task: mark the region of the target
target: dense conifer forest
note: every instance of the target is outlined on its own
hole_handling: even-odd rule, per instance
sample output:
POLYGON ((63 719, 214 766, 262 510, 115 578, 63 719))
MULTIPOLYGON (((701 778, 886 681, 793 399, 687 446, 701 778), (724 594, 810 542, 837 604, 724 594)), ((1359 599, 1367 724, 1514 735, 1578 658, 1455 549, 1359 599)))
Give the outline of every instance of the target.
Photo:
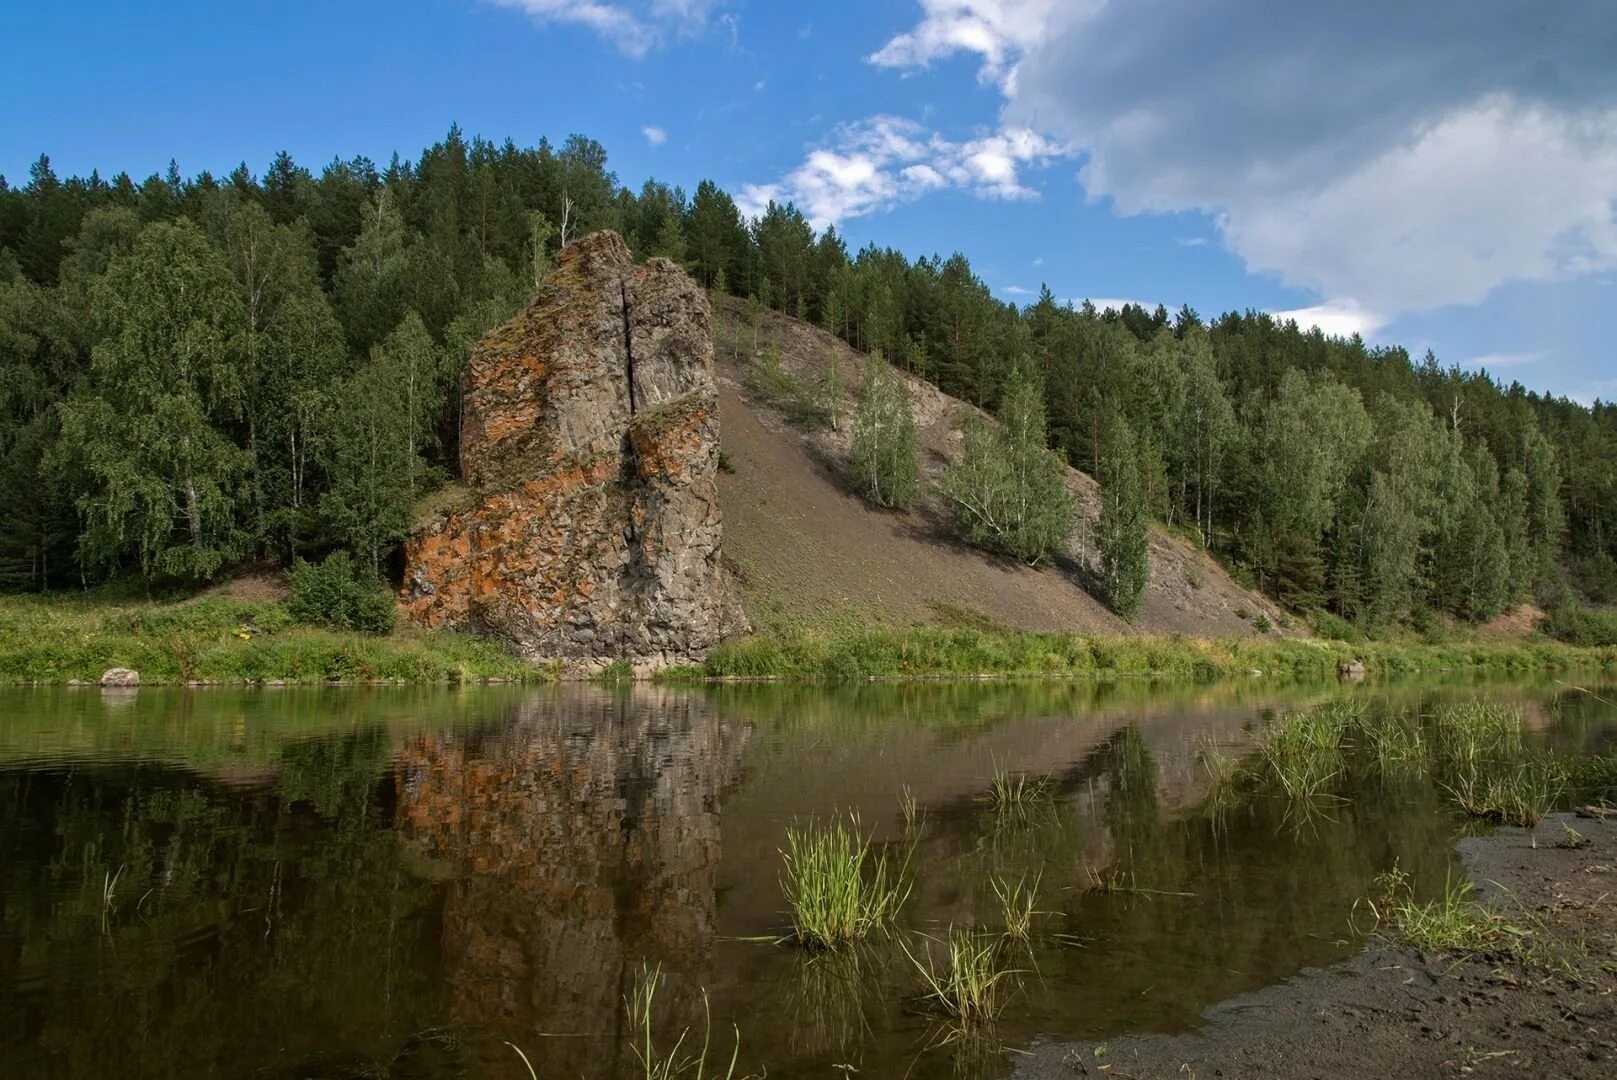
POLYGON ((380 573, 410 526, 412 505, 457 474, 458 377, 472 342, 523 306, 566 240, 603 227, 621 231, 637 255, 675 258, 706 284, 815 323, 991 412, 1030 384, 1043 401, 1043 435, 1054 450, 1113 490, 1136 492, 1146 515, 1191 537, 1290 607, 1373 630, 1440 617, 1483 621, 1532 596, 1554 608, 1617 597, 1617 409, 1551 397, 1401 350, 1333 338, 1251 311, 1207 318, 1188 308, 1099 310, 1060 302, 1047 291, 1023 309, 996 300, 962 254, 916 258, 872 245, 852 254, 834 228, 817 233, 793 205, 772 205, 754 221, 708 180, 691 194, 650 179, 636 191, 619 184, 599 143, 579 136, 526 149, 451 132, 414 161, 337 160, 315 171, 280 154, 259 177, 244 164, 229 175, 59 178, 42 156, 21 186, 0 182, 0 586, 17 591, 82 586, 126 575, 204 581, 247 563, 348 552, 380 573))

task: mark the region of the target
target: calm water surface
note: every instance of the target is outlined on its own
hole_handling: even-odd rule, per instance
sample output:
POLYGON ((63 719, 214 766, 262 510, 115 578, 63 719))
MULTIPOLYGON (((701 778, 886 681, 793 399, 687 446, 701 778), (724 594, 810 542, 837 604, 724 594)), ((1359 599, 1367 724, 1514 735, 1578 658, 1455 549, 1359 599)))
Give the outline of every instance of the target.
POLYGON ((1017 1048, 1039 1039, 1189 1029, 1209 1004, 1353 953, 1349 916, 1376 873, 1397 863, 1429 892, 1450 872, 1459 823, 1424 776, 1361 785, 1351 800, 1303 822, 1263 799, 1214 813, 1200 751, 1212 743, 1239 753, 1274 711, 1350 694, 1412 707, 1483 697, 1520 705, 1537 736, 1574 751, 1607 749, 1617 731, 1617 711, 1588 694, 1549 684, 1281 690, 1259 684, 1188 689, 1030 684, 865 685, 847 689, 770 687, 409 690, 9 691, 0 694, 0 1072, 8 1076, 526 1077, 507 1040, 523 1047, 544 1079, 635 1075, 623 1004, 646 964, 662 966, 656 1028, 667 1046, 687 1027, 698 1040, 707 1014, 726 1060, 736 1026, 743 1069, 780 1077, 1006 1076, 1017 1048), (901 923, 910 935, 1001 924, 990 879, 1038 881, 1038 933, 1013 953, 1019 989, 991 1037, 945 1043, 909 960, 889 942, 830 958, 767 942, 789 927, 779 880, 787 826, 852 810, 881 843, 912 850, 914 889, 901 923), (1043 777, 1053 798, 1022 813, 999 813, 985 798, 997 769, 1043 777), (912 827, 900 807, 907 790, 920 814, 912 827))

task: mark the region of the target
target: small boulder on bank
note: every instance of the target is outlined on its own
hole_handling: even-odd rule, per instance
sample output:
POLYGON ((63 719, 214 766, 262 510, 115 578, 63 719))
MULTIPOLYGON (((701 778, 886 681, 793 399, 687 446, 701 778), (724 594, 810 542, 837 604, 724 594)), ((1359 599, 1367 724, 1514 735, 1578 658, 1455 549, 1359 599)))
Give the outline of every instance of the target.
POLYGON ((135 688, 140 686, 140 676, 137 670, 119 667, 115 667, 106 670, 100 678, 99 685, 104 688, 135 688))
POLYGON ((1362 681, 1366 676, 1366 667, 1363 660, 1355 659, 1339 661, 1338 666, 1338 675, 1340 679, 1353 682, 1362 681))

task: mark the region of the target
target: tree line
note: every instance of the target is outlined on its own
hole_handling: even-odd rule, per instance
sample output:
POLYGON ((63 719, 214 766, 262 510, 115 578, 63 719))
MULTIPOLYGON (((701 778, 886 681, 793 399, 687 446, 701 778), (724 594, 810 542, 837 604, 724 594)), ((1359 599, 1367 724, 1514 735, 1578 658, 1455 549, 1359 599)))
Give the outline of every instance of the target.
MULTIPOLYGON (((414 160, 337 160, 314 172, 281 153, 259 177, 244 165, 227 175, 59 178, 42 156, 21 187, 0 180, 0 492, 11 512, 0 523, 0 585, 17 590, 77 586, 127 574, 203 580, 246 562, 346 551, 379 572, 410 527, 412 505, 457 473, 459 375, 471 343, 524 305, 566 240, 603 227, 620 231, 638 256, 670 256, 709 286, 815 323, 1003 419, 1003 453, 973 458, 1000 472, 1029 438, 1099 478, 1125 533, 1148 518, 1184 532, 1281 601, 1371 627, 1437 614, 1483 620, 1535 592, 1617 597, 1617 416, 1610 405, 1585 406, 1392 348, 1335 338, 1249 310, 1206 321, 1190 308, 1105 310, 1059 301, 1047 290, 1024 308, 997 300, 961 254, 913 259, 874 244, 852 253, 834 228, 816 231, 792 204, 772 204, 751 220, 710 180, 691 193, 651 179, 635 190, 619 183, 600 144, 580 136, 525 149, 450 132, 414 160)), ((997 524, 979 513, 962 528, 1025 558, 1035 540, 996 539, 997 524)), ((955 473, 957 507, 976 478, 955 473)))

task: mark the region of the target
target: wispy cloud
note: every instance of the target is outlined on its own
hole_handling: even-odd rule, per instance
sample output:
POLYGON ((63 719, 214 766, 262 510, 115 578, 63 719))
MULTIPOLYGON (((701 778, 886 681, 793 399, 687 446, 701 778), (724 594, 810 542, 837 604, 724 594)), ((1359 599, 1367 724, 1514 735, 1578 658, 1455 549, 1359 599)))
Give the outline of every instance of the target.
POLYGON ((1037 193, 1021 181, 1022 167, 1038 167, 1066 154, 1066 149, 1028 129, 1010 128, 967 141, 953 141, 912 121, 892 116, 878 116, 838 128, 826 144, 811 150, 803 163, 777 182, 744 186, 737 201, 746 214, 757 216, 770 201, 793 201, 817 227, 879 211, 943 188, 960 189, 990 199, 1036 199, 1037 193))
POLYGON ((662 128, 655 126, 646 126, 642 128, 642 134, 650 145, 655 146, 659 146, 665 143, 667 139, 667 134, 662 128))
POLYGON ((1472 357, 1463 361, 1461 366, 1481 370, 1493 370, 1534 364, 1546 358, 1548 353, 1543 350, 1517 352, 1495 352, 1472 357))
POLYGON ((1034 295, 1035 291, 1029 288, 1018 285, 1008 285, 1000 288, 999 291, 1005 294, 1015 296, 1029 296, 1034 295))
POLYGON ((695 34, 705 29, 723 0, 482 0, 486 3, 522 11, 538 24, 570 24, 588 28, 614 44, 621 52, 633 57, 642 56, 671 34, 695 34))
POLYGON ((1200 236, 1178 237, 1176 243, 1184 247, 1199 247, 1204 246, 1209 242, 1208 238, 1200 236))
POLYGON ((1611 403, 1617 402, 1617 379, 1607 378, 1585 383, 1575 388, 1566 395, 1570 399, 1591 408, 1596 402, 1611 403))

